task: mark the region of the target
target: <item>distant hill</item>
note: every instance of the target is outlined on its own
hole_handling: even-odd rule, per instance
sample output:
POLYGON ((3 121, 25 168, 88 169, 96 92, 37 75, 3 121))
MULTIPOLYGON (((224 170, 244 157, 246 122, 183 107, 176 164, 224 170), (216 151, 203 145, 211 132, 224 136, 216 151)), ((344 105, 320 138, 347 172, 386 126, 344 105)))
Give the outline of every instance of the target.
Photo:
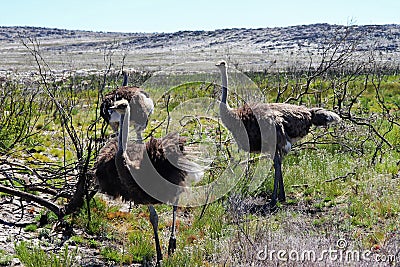
POLYGON ((387 25, 346 26, 323 24, 313 24, 288 27, 249 29, 238 28, 209 31, 181 31, 173 33, 130 33, 98 32, 31 27, 0 27, 0 70, 4 71, 12 69, 22 71, 35 69, 35 66, 21 42, 24 38, 29 37, 38 41, 43 55, 51 66, 57 70, 68 69, 101 68, 105 66, 104 55, 112 53, 112 60, 116 66, 120 63, 124 53, 126 56, 125 63, 127 67, 142 69, 159 69, 173 64, 196 60, 212 60, 223 58, 233 61, 236 65, 245 69, 261 69, 270 68, 272 64, 276 64, 276 68, 284 68, 294 64, 302 63, 306 64, 310 57, 314 56, 321 52, 321 48, 327 47, 341 38, 347 33, 347 41, 356 42, 355 51, 366 58, 369 51, 379 52, 380 59, 398 65, 400 57, 400 25, 393 24, 387 25))

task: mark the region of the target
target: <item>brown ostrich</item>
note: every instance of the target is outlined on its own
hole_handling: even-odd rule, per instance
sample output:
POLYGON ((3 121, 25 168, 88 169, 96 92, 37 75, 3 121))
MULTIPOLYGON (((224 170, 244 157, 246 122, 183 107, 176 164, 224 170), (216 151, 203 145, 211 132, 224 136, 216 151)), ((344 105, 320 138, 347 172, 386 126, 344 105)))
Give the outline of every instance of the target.
POLYGON ((116 133, 118 130, 119 118, 119 114, 109 109, 113 105, 114 101, 125 99, 131 104, 131 116, 130 120, 135 120, 137 125, 141 125, 144 129, 147 125, 148 120, 148 116, 152 113, 154 106, 153 102, 148 93, 141 88, 137 87, 128 86, 128 74, 123 70, 123 76, 124 78, 122 86, 109 93, 105 95, 102 102, 100 106, 100 115, 112 128, 116 133), (138 105, 143 107, 143 113, 141 109, 134 109, 133 106, 138 105), (136 102, 132 102, 132 98, 138 95, 142 96, 135 98, 136 102))
MULTIPOLYGON (((153 102, 147 93, 140 88, 127 86, 128 82, 128 76, 127 72, 123 71, 123 76, 124 78, 122 86, 109 93, 104 97, 100 107, 100 115, 112 128, 116 132, 118 131, 120 119, 120 114, 117 112, 110 109, 116 100, 126 99, 130 102, 131 112, 130 121, 135 124, 136 131, 139 135, 138 139, 141 138, 141 131, 143 131, 147 125, 149 115, 152 113, 154 107, 153 102)), ((102 192, 115 197, 122 197, 125 201, 130 199, 130 195, 126 188, 117 177, 119 176, 115 166, 115 155, 118 149, 118 141, 117 137, 114 137, 105 144, 99 152, 95 165, 95 171, 99 187, 102 192)))
MULTIPOLYGON (((173 219, 170 239, 168 249, 168 254, 172 254, 176 248, 175 224, 178 199, 183 187, 188 183, 198 181, 204 173, 199 166, 188 160, 186 156, 183 152, 184 139, 175 134, 170 134, 162 138, 151 138, 149 142, 143 143, 141 137, 142 128, 135 125, 135 129, 137 138, 134 142, 128 142, 130 110, 131 105, 127 100, 123 99, 115 102, 110 108, 120 114, 120 128, 117 142, 113 138, 101 151, 96 166, 96 175, 101 190, 114 196, 121 195, 124 199, 133 201, 136 204, 143 204, 147 205, 150 213, 150 221, 153 227, 157 256, 157 264, 161 264, 162 256, 158 233, 158 216, 152 204, 168 203, 173 205, 173 219), (114 159, 114 166, 110 163, 114 159)), ((133 106, 138 110, 143 110, 143 107, 137 106, 133 106)))
POLYGON ((340 117, 335 113, 321 108, 309 108, 302 106, 280 103, 247 103, 236 109, 230 108, 227 102, 228 90, 227 63, 223 61, 216 64, 221 73, 222 81, 222 95, 220 105, 220 116, 223 123, 233 135, 237 143, 239 148, 252 153, 265 153, 274 151, 274 187, 270 203, 262 206, 260 210, 273 209, 276 207, 277 200, 285 202, 285 196, 283 179, 281 167, 283 156, 289 152, 293 143, 306 136, 309 132, 311 125, 319 126, 323 126, 340 121, 340 117), (276 145, 275 149, 271 149, 271 144, 276 145))

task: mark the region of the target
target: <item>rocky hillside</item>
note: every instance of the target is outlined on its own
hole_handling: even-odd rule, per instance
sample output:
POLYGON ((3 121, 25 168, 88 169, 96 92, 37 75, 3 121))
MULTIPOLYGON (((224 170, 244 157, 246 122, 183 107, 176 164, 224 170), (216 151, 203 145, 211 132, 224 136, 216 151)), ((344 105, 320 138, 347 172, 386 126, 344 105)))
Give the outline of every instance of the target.
POLYGON ((366 57, 369 51, 379 52, 380 58, 398 65, 400 57, 400 25, 388 25, 344 26, 324 24, 313 24, 288 27, 265 28, 255 29, 224 29, 212 31, 183 31, 172 33, 126 33, 104 32, 76 31, 46 28, 28 27, 0 27, 0 70, 27 70, 35 67, 22 42, 29 37, 39 42, 42 53, 51 67, 57 70, 76 68, 81 69, 97 69, 105 67, 104 56, 112 54, 112 61, 116 64, 121 64, 122 57, 126 54, 125 63, 128 67, 148 69, 159 69, 173 64, 196 60, 213 60, 221 58, 226 58, 245 69, 266 69, 276 62, 277 68, 283 68, 301 62, 306 64, 310 57, 319 53, 324 48, 346 36, 347 41, 356 44, 355 51, 366 57))

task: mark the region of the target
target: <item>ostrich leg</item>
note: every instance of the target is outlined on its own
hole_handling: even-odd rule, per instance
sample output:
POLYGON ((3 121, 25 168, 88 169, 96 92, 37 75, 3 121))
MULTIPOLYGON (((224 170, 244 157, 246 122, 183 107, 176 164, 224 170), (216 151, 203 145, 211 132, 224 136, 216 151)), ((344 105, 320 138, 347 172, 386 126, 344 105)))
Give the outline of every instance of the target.
POLYGON ((278 151, 276 151, 274 158, 274 172, 275 170, 274 177, 274 186, 273 191, 269 205, 270 209, 274 209, 276 207, 278 192, 278 185, 280 190, 279 194, 280 198, 283 190, 283 195, 284 197, 283 185, 283 181, 281 167, 281 163, 282 161, 278 151), (282 184, 281 182, 282 179, 282 184))
POLYGON ((160 244, 158 233, 158 216, 156 211, 152 205, 149 205, 148 208, 150 215, 150 221, 152 225, 154 232, 154 236, 156 249, 157 257, 157 266, 161 266, 162 258, 162 256, 160 244))
POLYGON ((169 256, 173 254, 175 252, 176 248, 176 229, 175 227, 176 223, 177 205, 174 205, 173 208, 173 219, 171 231, 171 235, 169 240, 168 253, 169 256))
POLYGON ((281 202, 285 202, 286 198, 285 195, 283 177, 281 168, 282 162, 282 157, 280 153, 277 157, 277 162, 275 165, 275 159, 274 162, 274 167, 276 172, 275 176, 276 174, 278 176, 279 190, 278 200, 281 202))

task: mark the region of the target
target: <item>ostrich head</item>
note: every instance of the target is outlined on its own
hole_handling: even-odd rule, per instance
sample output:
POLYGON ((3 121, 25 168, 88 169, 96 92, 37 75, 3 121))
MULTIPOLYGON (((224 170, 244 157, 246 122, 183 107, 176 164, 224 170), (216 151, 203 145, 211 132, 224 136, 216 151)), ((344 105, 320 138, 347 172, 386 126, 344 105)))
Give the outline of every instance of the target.
POLYGON ((218 62, 217 61, 216 65, 221 71, 225 71, 227 68, 227 63, 223 60, 222 60, 218 62))
POLYGON ((120 99, 122 100, 115 101, 113 107, 112 105, 109 109, 113 111, 115 111, 121 115, 125 115, 127 107, 129 106, 129 102, 125 99, 120 99))
POLYGON ((138 93, 133 95, 129 102, 125 99, 115 101, 113 106, 109 108, 112 113, 110 121, 114 120, 117 121, 117 120, 121 121, 122 117, 120 116, 130 116, 126 119, 128 119, 135 130, 137 136, 137 140, 142 140, 142 133, 145 129, 147 127, 149 115, 153 112, 154 105, 152 100, 143 93, 138 93), (129 107, 129 114, 125 115, 128 109, 129 107))

